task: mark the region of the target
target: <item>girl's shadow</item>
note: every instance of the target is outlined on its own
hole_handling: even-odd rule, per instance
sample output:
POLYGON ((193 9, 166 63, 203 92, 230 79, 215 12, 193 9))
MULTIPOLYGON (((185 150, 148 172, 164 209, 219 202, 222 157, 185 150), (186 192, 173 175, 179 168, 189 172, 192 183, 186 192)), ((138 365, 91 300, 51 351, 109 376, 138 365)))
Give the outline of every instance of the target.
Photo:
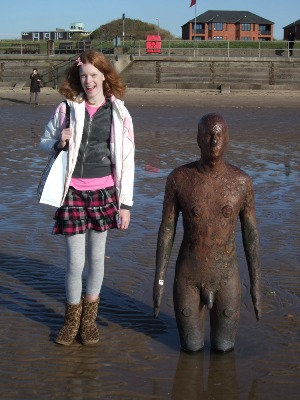
MULTIPOLYGON (((13 256, 0 253, 0 272, 2 282, 0 304, 8 309, 49 327, 51 332, 50 337, 52 341, 63 323, 63 315, 59 314, 49 305, 34 298, 31 293, 31 289, 41 293, 44 299, 50 298, 49 304, 52 300, 65 303, 64 270, 53 265, 46 264, 40 261, 24 257, 13 256), (5 275, 11 276, 14 281, 19 281, 22 285, 10 284, 5 284, 5 275)), ((175 339, 173 344, 168 333, 172 330, 176 330, 176 326, 175 319, 163 313, 160 314, 160 319, 153 318, 153 309, 148 305, 128 295, 104 285, 101 291, 101 314, 107 321, 118 324, 124 328, 143 333, 147 336, 151 337, 172 348, 179 349, 175 339)), ((98 323, 105 325, 104 321, 99 318, 98 323)))

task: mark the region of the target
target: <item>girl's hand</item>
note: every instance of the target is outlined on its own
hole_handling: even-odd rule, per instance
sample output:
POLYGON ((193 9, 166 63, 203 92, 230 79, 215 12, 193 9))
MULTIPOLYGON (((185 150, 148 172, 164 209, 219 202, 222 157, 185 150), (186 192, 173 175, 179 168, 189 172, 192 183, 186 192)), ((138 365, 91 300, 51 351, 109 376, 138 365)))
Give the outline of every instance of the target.
POLYGON ((127 230, 129 225, 130 219, 130 210, 124 209, 120 209, 119 211, 119 215, 118 228, 122 230, 127 230))
POLYGON ((66 128, 62 130, 61 134, 61 138, 60 142, 57 147, 59 148, 57 149, 63 149, 69 141, 71 139, 72 135, 72 130, 70 128, 66 128))

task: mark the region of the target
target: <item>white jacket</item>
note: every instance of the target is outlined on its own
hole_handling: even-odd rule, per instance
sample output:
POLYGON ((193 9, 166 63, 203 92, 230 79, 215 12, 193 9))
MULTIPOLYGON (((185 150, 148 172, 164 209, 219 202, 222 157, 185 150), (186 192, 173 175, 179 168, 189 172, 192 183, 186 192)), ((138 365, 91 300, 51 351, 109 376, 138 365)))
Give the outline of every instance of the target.
MULTIPOLYGON (((133 205, 134 164, 134 155, 135 151, 132 119, 127 109, 122 101, 111 96, 112 106, 112 120, 110 146, 112 165, 113 163, 113 172, 119 208, 121 204, 129 206, 133 205)), ((69 142, 68 163, 66 178, 63 197, 61 201, 62 206, 67 193, 75 166, 82 137, 85 114, 85 101, 80 103, 67 100, 70 107, 70 127, 73 131, 73 135, 69 142)), ((62 102, 57 107, 51 119, 45 127, 45 131, 41 139, 40 148, 48 154, 53 154, 54 150, 53 145, 61 138, 61 132, 65 126, 66 103, 62 102)))

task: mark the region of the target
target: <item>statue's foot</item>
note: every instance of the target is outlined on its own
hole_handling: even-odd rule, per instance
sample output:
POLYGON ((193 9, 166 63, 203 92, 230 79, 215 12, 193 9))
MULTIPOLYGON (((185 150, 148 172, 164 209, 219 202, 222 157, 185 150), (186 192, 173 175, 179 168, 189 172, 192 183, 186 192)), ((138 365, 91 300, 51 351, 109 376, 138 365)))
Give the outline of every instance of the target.
POLYGON ((233 347, 226 349, 220 349, 212 347, 211 350, 216 353, 223 354, 231 352, 234 350, 234 345, 233 347))
POLYGON ((189 354, 196 354, 200 352, 204 349, 204 346, 201 347, 201 348, 194 350, 195 349, 190 350, 192 349, 186 349, 188 348, 181 347, 181 351, 189 354))

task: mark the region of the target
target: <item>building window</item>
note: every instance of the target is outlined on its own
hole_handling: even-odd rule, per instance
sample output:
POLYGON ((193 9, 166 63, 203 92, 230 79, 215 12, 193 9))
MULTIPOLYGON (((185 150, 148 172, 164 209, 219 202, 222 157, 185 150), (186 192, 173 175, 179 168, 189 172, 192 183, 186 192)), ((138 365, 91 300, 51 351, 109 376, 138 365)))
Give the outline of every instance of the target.
POLYGON ((34 32, 33 35, 33 40, 39 40, 39 33, 38 32, 34 32))
POLYGON ((222 31, 223 29, 223 23, 217 22, 219 23, 214 23, 214 30, 222 31))
POLYGON ((45 40, 49 40, 50 38, 50 32, 44 32, 44 38, 45 40))
POLYGON ((214 36, 214 40, 223 40, 223 37, 221 36, 214 36))
POLYGON ((194 33, 198 34, 203 32, 203 24, 200 23, 196 23, 196 32, 194 33))
POLYGON ((251 39, 251 37, 245 36, 241 38, 241 40, 246 41, 250 41, 251 39))
POLYGON ((63 37, 63 32, 59 32, 58 35, 58 39, 63 39, 64 35, 63 37))
POLYGON ((242 26, 242 31, 251 31, 251 24, 247 23, 243 23, 242 26))

